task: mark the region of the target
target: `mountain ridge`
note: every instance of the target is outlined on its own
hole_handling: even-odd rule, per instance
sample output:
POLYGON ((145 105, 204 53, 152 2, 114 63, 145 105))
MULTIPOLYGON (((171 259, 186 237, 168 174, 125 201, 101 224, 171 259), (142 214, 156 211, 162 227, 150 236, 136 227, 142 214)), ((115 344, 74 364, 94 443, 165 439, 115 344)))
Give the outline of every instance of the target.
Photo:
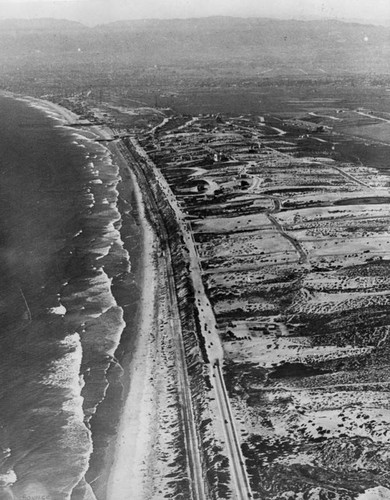
POLYGON ((212 23, 219 23, 224 22, 225 26, 228 24, 255 25, 267 23, 282 24, 287 24, 292 23, 305 25, 312 24, 335 24, 374 27, 380 29, 389 29, 389 25, 378 25, 371 22, 365 22, 354 19, 349 20, 332 18, 320 19, 282 19, 270 17, 244 17, 216 15, 212 16, 184 18, 157 18, 127 19, 97 24, 93 26, 89 26, 80 22, 67 19, 62 19, 46 17, 30 19, 20 18, 9 18, 0 20, 0 28, 34 29, 71 28, 75 29, 79 28, 87 31, 113 27, 119 28, 132 27, 138 28, 143 27, 158 26, 163 27, 183 25, 187 27, 193 25, 204 25, 212 23))
POLYGON ((38 31, 42 30, 43 31, 56 29, 61 28, 65 30, 74 30, 78 28, 88 29, 88 27, 83 24, 79 22, 65 19, 47 18, 28 19, 16 18, 11 18, 7 19, 0 20, 0 30, 17 30, 21 31, 25 30, 32 31, 36 30, 38 31))
POLYGON ((11 64, 33 64, 33 58, 39 57, 36 64, 44 64, 47 56, 51 57, 50 64, 105 64, 121 70, 135 65, 158 66, 165 65, 181 67, 214 66, 213 73, 218 76, 218 68, 243 67, 241 74, 261 74, 271 68, 282 74, 302 73, 309 74, 316 68, 326 73, 390 73, 390 28, 346 22, 338 20, 283 20, 268 18, 243 18, 223 16, 214 16, 206 18, 129 20, 90 27, 75 22, 47 19, 24 22, 13 20, 0 22, 0 62, 11 64))

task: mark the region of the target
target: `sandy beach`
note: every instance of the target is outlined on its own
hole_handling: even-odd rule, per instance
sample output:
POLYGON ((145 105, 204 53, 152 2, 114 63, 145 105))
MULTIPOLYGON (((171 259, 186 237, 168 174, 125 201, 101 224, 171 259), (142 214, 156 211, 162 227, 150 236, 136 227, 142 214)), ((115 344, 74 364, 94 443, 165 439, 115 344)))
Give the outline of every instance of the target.
MULTIPOLYGON (((118 263, 128 260, 132 266, 120 274, 114 274, 109 286, 115 304, 123 313, 122 332, 117 330, 113 339, 110 324, 100 333, 98 324, 93 322, 89 328, 85 355, 88 362, 88 349, 93 351, 97 342, 105 355, 106 371, 95 372, 91 377, 88 367, 80 370, 80 389, 85 387, 84 380, 85 373, 93 392, 96 382, 104 386, 99 400, 91 399, 88 391, 84 391, 84 423, 89 433, 93 450, 85 464, 84 474, 80 480, 75 500, 160 500, 163 496, 171 498, 178 494, 190 497, 192 484, 188 477, 187 447, 191 445, 191 460, 197 452, 197 433, 193 415, 188 413, 192 397, 190 383, 186 369, 184 335, 181 329, 172 266, 181 265, 181 261, 172 261, 171 254, 164 246, 164 239, 161 232, 164 225, 150 185, 150 178, 138 161, 133 144, 128 150, 125 141, 113 139, 116 133, 108 127, 86 123, 70 111, 50 102, 32 98, 11 95, 39 109, 58 122, 58 127, 68 127, 75 139, 74 143, 83 148, 86 153, 96 147, 101 149, 106 162, 99 170, 94 166, 95 155, 89 165, 93 174, 92 185, 101 185, 103 180, 112 187, 111 202, 117 216, 110 229, 118 236, 111 248, 118 263), (183 444, 182 437, 189 429, 192 433, 183 444), (106 339, 110 350, 104 347, 106 339)), ((200 355, 196 341, 192 338, 193 326, 188 326, 188 347, 195 359, 200 355)), ((203 487, 202 466, 199 460, 197 484, 203 487)), ((89 186, 87 190, 90 207, 94 206, 94 197, 89 186)), ((202 391, 203 378, 195 382, 202 391)), ((203 400, 202 407, 208 416, 207 403, 203 400)), ((105 272, 110 276, 110 261, 105 272)), ((198 371, 192 375, 198 378, 198 371)), ((169 197, 172 204, 172 192, 169 197)))
POLYGON ((128 389, 115 445, 111 452, 112 465, 109 472, 106 496, 107 500, 124 500, 129 498, 129 492, 132 492, 132 498, 143 498, 144 486, 143 481, 142 464, 153 437, 150 432, 152 425, 153 406, 154 402, 153 393, 153 387, 150 382, 152 375, 152 361, 154 345, 151 341, 156 324, 155 308, 156 274, 154 260, 154 235, 146 219, 142 203, 140 189, 136 188, 141 218, 143 222, 143 274, 142 295, 140 309, 138 335, 130 366, 124 367, 126 382, 128 389))
MULTIPOLYGON (((130 198, 132 196, 137 209, 142 241, 141 260, 138 280, 141 293, 135 323, 132 327, 138 336, 132 343, 132 352, 126 353, 123 360, 123 373, 122 382, 124 389, 123 403, 117 434, 108 447, 105 453, 105 465, 92 486, 97 499, 127 500, 131 491, 131 498, 138 499, 149 497, 150 493, 147 479, 148 473, 145 458, 151 455, 152 447, 156 437, 156 399, 154 395, 156 390, 153 380, 156 346, 155 337, 159 322, 156 304, 157 282, 157 271, 156 266, 157 244, 156 237, 145 213, 145 200, 134 175, 116 143, 111 142, 106 145, 114 164, 119 167, 121 177, 128 179, 122 196, 130 198)), ((7 94, 11 97, 22 100, 42 110, 65 126, 79 122, 79 117, 73 112, 53 103, 33 98, 7 94)), ((95 125, 84 130, 81 123, 75 130, 76 134, 84 135, 91 140, 95 137, 101 139, 111 138, 111 131, 95 125)))
POLYGON ((175 436, 180 432, 182 424, 180 407, 177 394, 177 356, 176 345, 171 336, 171 306, 167 292, 167 283, 168 279, 165 256, 159 240, 153 210, 142 180, 132 170, 137 170, 131 159, 121 152, 120 143, 112 142, 108 146, 121 170, 121 175, 128 178, 136 201, 139 220, 142 230, 143 250, 140 306, 137 321, 137 337, 132 349, 123 361, 124 402, 116 438, 108 450, 105 470, 99 482, 105 490, 99 498, 110 500, 128 500, 130 495, 133 500, 160 499, 165 492, 173 496, 175 489, 173 477, 182 477, 180 450, 175 436))

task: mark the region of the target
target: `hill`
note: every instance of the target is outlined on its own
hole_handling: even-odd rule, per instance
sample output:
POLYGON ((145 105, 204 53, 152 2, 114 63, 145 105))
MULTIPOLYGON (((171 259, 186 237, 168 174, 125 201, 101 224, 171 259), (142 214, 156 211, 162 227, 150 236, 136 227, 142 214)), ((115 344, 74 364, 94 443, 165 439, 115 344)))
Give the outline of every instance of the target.
POLYGON ((0 23, 0 63, 28 67, 33 64, 57 66, 84 64, 123 69, 134 66, 167 65, 181 67, 205 67, 212 71, 238 71, 242 74, 259 75, 270 73, 286 75, 301 74, 390 73, 390 28, 335 21, 303 21, 247 18, 213 17, 194 19, 124 21, 89 28, 79 23, 46 19, 31 21, 9 20, 0 23))

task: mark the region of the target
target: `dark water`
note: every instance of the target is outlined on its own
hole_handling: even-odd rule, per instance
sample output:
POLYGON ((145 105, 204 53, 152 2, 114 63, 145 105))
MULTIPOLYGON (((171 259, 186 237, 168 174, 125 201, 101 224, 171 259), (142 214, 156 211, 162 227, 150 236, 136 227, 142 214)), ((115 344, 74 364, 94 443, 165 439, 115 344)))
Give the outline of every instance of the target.
POLYGON ((0 97, 0 500, 11 498, 49 500, 95 498, 83 481, 92 449, 89 419, 104 396, 107 385, 106 372, 119 341, 124 325, 122 309, 117 305, 111 291, 111 279, 129 270, 128 254, 123 248, 119 233, 120 217, 116 207, 117 197, 118 170, 103 147, 84 137, 76 137, 74 131, 60 126, 58 121, 36 108, 10 98, 0 97))

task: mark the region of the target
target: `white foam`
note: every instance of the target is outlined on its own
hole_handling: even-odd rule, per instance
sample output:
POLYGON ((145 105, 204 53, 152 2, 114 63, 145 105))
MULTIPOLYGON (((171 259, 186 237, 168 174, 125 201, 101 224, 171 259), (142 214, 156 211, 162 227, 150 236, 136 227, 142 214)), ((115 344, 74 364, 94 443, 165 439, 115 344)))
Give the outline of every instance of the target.
POLYGON ((65 315, 67 311, 65 307, 61 303, 59 306, 50 308, 49 311, 50 313, 58 315, 65 315))
POLYGON ((13 469, 11 469, 6 472, 1 474, 0 475, 0 482, 1 482, 3 486, 9 486, 13 484, 17 481, 17 476, 13 469))
POLYGON ((93 292, 87 295, 84 300, 88 303, 92 303, 96 304, 100 306, 100 310, 98 313, 94 314, 89 313, 89 316, 94 317, 99 317, 113 307, 118 305, 117 304, 114 297, 111 291, 111 280, 108 276, 104 271, 102 267, 98 268, 95 267, 95 270, 98 274, 93 278, 89 280, 90 285, 89 292, 93 292))
MULTIPOLYGON (((73 395, 73 397, 64 401, 62 405, 62 409, 67 412, 72 414, 73 417, 76 421, 83 422, 84 418, 83 405, 83 399, 81 395, 73 395)), ((78 381, 79 389, 81 390, 85 384, 83 378, 79 376, 78 381)))
POLYGON ((72 395, 76 398, 80 396, 80 391, 79 376, 82 358, 82 348, 79 334, 76 332, 65 337, 60 343, 69 350, 59 359, 53 361, 47 373, 42 381, 43 384, 53 386, 69 389, 72 391, 72 395))
POLYGON ((93 194, 88 190, 87 189, 87 193, 83 196, 85 196, 86 200, 90 202, 91 203, 86 205, 89 207, 90 207, 94 206, 95 202, 95 198, 93 194))
POLYGON ((86 136, 76 132, 73 132, 72 135, 73 136, 84 141, 84 140, 87 141, 89 140, 86 136))

